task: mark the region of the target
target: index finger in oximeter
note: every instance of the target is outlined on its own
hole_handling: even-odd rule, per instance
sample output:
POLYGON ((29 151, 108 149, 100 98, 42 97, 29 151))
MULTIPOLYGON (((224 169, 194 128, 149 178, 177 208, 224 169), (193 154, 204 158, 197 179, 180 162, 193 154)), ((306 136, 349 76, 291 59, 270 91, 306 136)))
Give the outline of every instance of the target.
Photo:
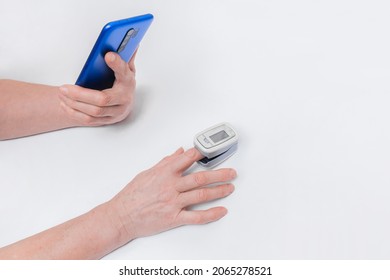
POLYGON ((196 149, 198 149, 201 154, 205 156, 205 157, 197 162, 201 165, 210 168, 219 164, 231 156, 237 149, 238 140, 238 136, 237 132, 233 129, 231 125, 227 123, 221 123, 207 129, 197 134, 194 138, 194 145, 196 149))

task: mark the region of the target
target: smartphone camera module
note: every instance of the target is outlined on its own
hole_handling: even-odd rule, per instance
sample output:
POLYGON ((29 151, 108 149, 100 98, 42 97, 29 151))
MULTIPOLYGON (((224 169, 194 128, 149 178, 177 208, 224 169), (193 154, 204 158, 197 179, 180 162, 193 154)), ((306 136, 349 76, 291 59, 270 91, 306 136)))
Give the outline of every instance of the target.
POLYGON ((118 53, 122 52, 125 48, 130 39, 135 37, 136 36, 138 32, 134 29, 133 28, 129 30, 126 34, 124 38, 117 51, 118 53))

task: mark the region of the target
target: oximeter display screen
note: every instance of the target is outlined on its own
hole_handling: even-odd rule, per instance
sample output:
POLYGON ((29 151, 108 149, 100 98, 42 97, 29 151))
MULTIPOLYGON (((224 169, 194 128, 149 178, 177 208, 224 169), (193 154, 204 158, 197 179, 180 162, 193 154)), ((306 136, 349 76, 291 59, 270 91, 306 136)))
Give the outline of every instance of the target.
POLYGON ((223 131, 219 131, 219 132, 214 134, 210 136, 211 140, 215 143, 219 142, 229 137, 229 136, 226 132, 225 130, 221 130, 223 131))

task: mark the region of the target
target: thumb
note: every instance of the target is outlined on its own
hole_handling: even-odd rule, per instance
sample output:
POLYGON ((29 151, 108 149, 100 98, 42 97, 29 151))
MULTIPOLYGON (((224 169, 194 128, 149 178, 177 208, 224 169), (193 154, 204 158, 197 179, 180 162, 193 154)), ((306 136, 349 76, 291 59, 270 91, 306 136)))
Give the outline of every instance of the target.
POLYGON ((130 72, 130 70, 127 64, 117 53, 113 52, 107 52, 105 56, 105 61, 108 66, 114 71, 115 79, 116 77, 117 82, 121 83, 124 82, 128 82, 131 77, 130 72))

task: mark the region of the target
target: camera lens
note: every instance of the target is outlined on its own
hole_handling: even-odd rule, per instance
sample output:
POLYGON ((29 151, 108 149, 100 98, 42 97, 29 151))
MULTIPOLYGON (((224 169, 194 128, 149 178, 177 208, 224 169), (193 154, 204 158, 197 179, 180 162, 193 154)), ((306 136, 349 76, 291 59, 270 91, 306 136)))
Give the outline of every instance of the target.
POLYGON ((135 32, 135 30, 134 29, 130 29, 126 34, 124 38, 117 51, 118 53, 122 52, 125 48, 127 44, 131 38, 132 36, 135 32))
POLYGON ((125 47, 125 45, 121 45, 117 51, 119 53, 123 51, 125 47))
POLYGON ((129 36, 130 37, 134 34, 135 30, 133 29, 131 29, 127 32, 126 37, 129 36))

